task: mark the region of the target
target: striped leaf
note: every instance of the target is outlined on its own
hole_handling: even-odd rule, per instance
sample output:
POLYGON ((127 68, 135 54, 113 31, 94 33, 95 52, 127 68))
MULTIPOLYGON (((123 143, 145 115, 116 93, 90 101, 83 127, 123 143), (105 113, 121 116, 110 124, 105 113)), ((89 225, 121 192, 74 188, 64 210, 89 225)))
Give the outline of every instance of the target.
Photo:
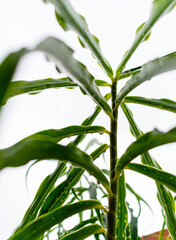
POLYGON ((172 53, 167 55, 160 58, 158 58, 147 63, 142 66, 140 71, 135 74, 133 74, 131 78, 120 91, 117 97, 116 101, 118 105, 127 95, 129 93, 138 86, 144 82, 148 80, 150 80, 155 76, 168 71, 175 70, 176 68, 176 52, 174 52, 172 53))
POLYGON ((176 0, 154 0, 152 4, 152 8, 150 12, 150 15, 148 19, 144 24, 136 36, 134 41, 132 45, 125 55, 124 56, 116 71, 116 77, 117 79, 120 75, 126 64, 134 52, 140 44, 141 43, 144 41, 150 32, 155 23, 164 15, 170 11, 175 5, 176 4, 176 0))
POLYGON ((125 176, 123 171, 120 177, 119 177, 117 197, 117 225, 116 229, 117 239, 126 240, 126 230, 128 223, 128 213, 126 203, 126 193, 125 176))
POLYGON ((153 99, 141 97, 135 96, 129 96, 124 99, 125 104, 126 103, 134 103, 148 106, 158 108, 158 109, 170 111, 176 113, 176 102, 169 99, 153 99))
POLYGON ((36 50, 38 50, 44 52, 47 57, 51 60, 54 61, 61 71, 62 71, 67 74, 70 78, 79 83, 81 87, 86 93, 90 95, 95 102, 109 115, 111 115, 111 109, 110 107, 104 98, 95 84, 95 81, 93 77, 88 71, 84 65, 76 60, 73 56, 73 50, 64 43, 61 41, 55 38, 51 37, 49 37, 37 46, 36 50))
POLYGON ((176 176, 167 172, 165 172, 161 170, 151 166, 144 165, 133 163, 131 163, 126 166, 126 169, 132 170, 136 172, 140 173, 153 179, 164 185, 169 189, 176 193, 176 176))
POLYGON ((176 142, 176 128, 174 128, 169 131, 165 133, 161 132, 156 129, 155 129, 152 131, 147 133, 142 136, 136 141, 129 146, 126 151, 121 157, 118 162, 116 169, 122 169, 135 158, 140 155, 153 148, 166 144, 174 142, 176 142))
POLYGON ((75 32, 79 35, 80 42, 83 47, 87 47, 92 53, 94 55, 98 62, 104 70, 107 75, 111 78, 113 77, 113 73, 111 67, 103 55, 96 37, 92 35, 89 31, 88 26, 84 18, 75 11, 71 4, 69 0, 43 0, 46 2, 50 2, 55 6, 56 12, 56 17, 58 21, 58 22, 64 30, 71 30, 75 32))
MULTIPOLYGON (((173 239, 176 239, 176 224, 175 207, 174 200, 170 192, 161 184, 157 182, 156 183, 157 189, 158 193, 157 193, 159 201, 163 209, 165 214, 165 218, 167 226, 168 229, 173 239)), ((136 123, 133 118, 132 114, 128 107, 123 103, 121 106, 128 120, 134 136, 138 139, 139 138, 143 135, 142 131, 139 129, 136 123)), ((143 164, 148 165, 149 165, 158 169, 162 170, 161 168, 154 158, 147 152, 146 152, 141 155, 141 160, 143 164)))
POLYGON ((53 211, 48 213, 41 216, 35 220, 29 223, 23 228, 14 234, 10 239, 11 240, 22 240, 20 239, 27 240, 36 239, 46 232, 49 229, 55 225, 72 216, 80 212, 90 209, 104 209, 104 208, 99 201, 93 200, 88 200, 86 201, 81 201, 73 204, 69 204, 57 209, 53 210, 53 211))
POLYGON ((101 233, 105 233, 105 229, 100 226, 101 225, 95 224, 91 224, 91 225, 84 227, 76 231, 65 236, 60 239, 61 240, 73 240, 77 239, 82 240, 94 234, 101 233))

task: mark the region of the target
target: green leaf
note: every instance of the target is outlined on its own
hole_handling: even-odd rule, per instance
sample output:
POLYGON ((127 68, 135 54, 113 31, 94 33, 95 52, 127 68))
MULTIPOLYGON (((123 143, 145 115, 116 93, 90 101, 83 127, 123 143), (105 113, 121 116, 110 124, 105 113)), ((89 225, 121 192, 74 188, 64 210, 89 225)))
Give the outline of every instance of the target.
POLYGON ((79 15, 74 9, 70 3, 69 0, 48 0, 45 2, 50 2, 55 6, 56 12, 56 17, 58 21, 61 26, 65 31, 70 30, 74 31, 75 32, 79 35, 79 38, 83 47, 87 47, 93 54, 107 75, 111 78, 113 77, 113 72, 111 67, 103 55, 99 45, 96 37, 92 35, 89 31, 88 26, 83 16, 79 15))
POLYGON ((52 174, 47 176, 43 181, 40 186, 34 198, 34 199, 26 212, 24 217, 20 225, 17 230, 20 229, 29 222, 36 218, 38 212, 44 200, 48 194, 51 190, 56 181, 62 173, 65 167, 65 164, 61 163, 63 164, 59 164, 55 170, 52 174))
POLYGON ((161 170, 151 166, 144 165, 133 163, 131 163, 126 166, 126 169, 132 170, 138 172, 155 180, 163 184, 169 189, 175 192, 176 192, 176 176, 167 172, 165 172, 161 170))
MULTIPOLYGON (((145 24, 145 22, 143 23, 137 28, 136 33, 136 39, 138 36, 139 35, 141 34, 141 31, 143 31, 143 28, 145 24)), ((149 32, 142 41, 141 43, 148 40, 150 38, 151 34, 151 32, 149 32)))
POLYGON ((80 85, 86 93, 90 95, 95 102, 101 107, 103 108, 108 115, 111 115, 111 109, 106 101, 95 84, 95 81, 93 77, 88 71, 84 65, 79 62, 72 56, 73 54, 73 50, 64 43, 61 41, 55 38, 49 37, 37 46, 36 50, 39 50, 45 53, 47 57, 55 62, 58 67, 72 79, 75 81, 79 82, 80 85))
POLYGON ((22 56, 27 53, 27 50, 25 49, 20 49, 22 50, 9 54, 1 64, 0 67, 0 107, 2 106, 6 92, 8 88, 10 81, 11 81, 16 68, 19 61, 22 56))
MULTIPOLYGON (((40 211, 40 215, 47 213, 49 211, 51 211, 56 208, 62 206, 62 205, 66 200, 68 197, 70 193, 70 190, 77 184, 81 177, 84 172, 82 169, 74 168, 69 172, 69 173, 66 180, 64 181, 55 188, 48 196, 44 202, 42 206, 40 211)), ((102 153, 106 151, 108 147, 108 145, 104 144, 97 148, 91 155, 92 159, 94 160, 99 157, 102 153)))
POLYGON ((132 75, 132 77, 125 85, 120 91, 118 95, 116 101, 118 105, 124 98, 129 93, 138 86, 144 82, 148 80, 150 80, 155 76, 168 71, 175 70, 176 68, 176 52, 172 52, 174 53, 169 54, 151 61, 143 65, 140 71, 135 74, 132 75))
POLYGON ((100 226, 101 225, 95 224, 91 224, 91 225, 84 227, 76 231, 61 238, 60 240, 73 240, 77 239, 82 240, 94 234, 99 233, 105 233, 105 229, 100 226))
POLYGON ((50 141, 56 143, 60 141, 64 138, 69 138, 69 137, 81 134, 96 133, 103 133, 108 131, 103 127, 99 126, 78 126, 74 125, 76 126, 71 126, 60 129, 54 129, 44 130, 31 135, 22 140, 22 141, 35 140, 39 140, 50 141))
POLYGON ((134 96, 128 96, 130 97, 126 97, 124 100, 125 103, 133 103, 140 104, 148 106, 153 107, 164 110, 170 111, 176 113, 176 102, 169 99, 151 99, 142 97, 134 96))
MULTIPOLYGON (((79 85, 73 82, 68 78, 53 79, 49 78, 48 79, 44 79, 31 81, 15 81, 10 83, 6 94, 3 103, 5 104, 8 100, 9 98, 22 94, 26 93, 31 94, 35 94, 39 93, 43 90, 50 89, 56 89, 63 88, 72 89, 78 86, 79 85)), ((96 85, 99 86, 104 86, 106 87, 111 85, 105 81, 101 80, 95 80, 96 85)))
POLYGON ((53 211, 48 213, 41 216, 35 220, 29 223, 10 238, 10 240, 22 240, 20 239, 27 240, 36 239, 50 228, 66 219, 77 213, 90 209, 94 208, 97 209, 104 209, 104 208, 99 201, 93 200, 88 200, 86 201, 81 201, 73 204, 69 204, 57 209, 53 210, 53 211))
POLYGON ((126 193, 125 176, 123 171, 120 177, 119 176, 118 184, 117 201, 117 225, 116 229, 117 233, 117 239, 125 240, 126 238, 126 230, 128 223, 128 213, 126 203, 125 201, 126 197, 126 193))
POLYGON ((68 233, 74 232, 75 231, 83 227, 88 224, 93 223, 95 223, 97 221, 97 217, 92 217, 88 219, 81 222, 73 228, 68 231, 68 233))
MULTIPOLYGON (((93 114, 92 114, 87 118, 83 121, 81 125, 83 126, 87 125, 91 125, 98 115, 100 113, 101 109, 99 106, 97 106, 94 111, 93 114)), ((73 146, 79 144, 84 139, 86 135, 85 134, 77 136, 75 140, 72 141, 69 145, 69 146, 73 146)), ((105 95, 105 99, 108 101, 110 99, 111 95, 110 93, 109 93, 105 95)))
MULTIPOLYGON (((170 192, 161 184, 157 182, 156 183, 158 193, 158 197, 160 201, 160 203, 165 213, 165 218, 167 225, 167 227, 173 239, 175 239, 176 237, 175 235, 176 231, 176 221, 175 210, 175 206, 173 207, 174 203, 173 205, 174 200, 170 192)), ((128 107, 123 103, 121 106, 129 122, 131 128, 132 128, 134 135, 137 139, 141 137, 143 134, 141 130, 138 127, 135 121, 134 120, 132 115, 128 107)), ((158 163, 155 160, 148 152, 146 152, 142 154, 141 159, 142 163, 145 164, 152 166, 161 170, 162 170, 158 163)))
POLYGON ((149 17, 148 19, 142 27, 142 29, 138 33, 132 45, 128 51, 125 55, 118 67, 116 71, 116 80, 119 77, 126 64, 134 52, 140 44, 142 42, 143 42, 146 37, 150 32, 152 28, 159 18, 170 11, 175 5, 176 4, 176 0, 154 0, 152 6, 151 12, 149 17))
POLYGON ((141 213, 141 202, 140 204, 141 201, 148 207, 152 214, 154 216, 153 212, 149 204, 138 194, 134 191, 130 185, 126 183, 126 187, 136 198, 138 202, 139 208, 139 212, 137 217, 139 218, 139 217, 141 213))
POLYGON ((121 157, 119 160, 117 166, 116 164, 116 169, 122 169, 135 158, 140 155, 151 149, 156 147, 162 145, 169 143, 176 142, 176 128, 174 128, 172 129, 166 133, 161 132, 156 129, 155 129, 152 131, 147 133, 142 136, 136 141, 129 146, 126 151, 121 157))
POLYGON ((75 166, 80 167, 88 171, 92 175, 99 181, 100 181, 107 190, 110 191, 109 187, 109 183, 105 176, 99 168, 94 165, 91 157, 82 151, 77 148, 64 146, 57 144, 48 141, 34 140, 27 139, 19 142, 11 147, 1 150, 0 151, 0 169, 7 167, 15 167, 24 165, 28 163, 29 161, 37 159, 56 159, 62 161, 66 161, 70 162, 75 166))

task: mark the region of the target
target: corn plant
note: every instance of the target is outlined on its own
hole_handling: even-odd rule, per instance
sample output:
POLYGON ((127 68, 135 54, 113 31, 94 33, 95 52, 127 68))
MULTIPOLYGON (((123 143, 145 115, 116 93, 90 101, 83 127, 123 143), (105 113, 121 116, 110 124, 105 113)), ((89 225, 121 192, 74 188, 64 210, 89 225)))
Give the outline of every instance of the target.
MULTIPOLYGON (((74 31, 78 36, 81 47, 89 49, 93 56, 107 76, 107 81, 96 80, 83 64, 75 59, 73 55, 74 51, 62 41, 53 37, 49 37, 32 49, 23 48, 18 51, 9 54, 2 62, 0 66, 0 106, 4 108, 9 98, 26 93, 33 93, 50 88, 71 88, 80 88, 81 92, 89 96, 97 105, 92 114, 85 119, 80 126, 70 126, 60 129, 50 129, 38 132, 27 137, 10 147, 0 150, 0 170, 9 167, 18 167, 26 164, 34 159, 33 165, 43 160, 57 160, 57 168, 43 180, 32 202, 20 223, 9 238, 11 240, 47 239, 53 231, 57 232, 57 240, 82 239, 92 236, 92 239, 120 240, 125 239, 139 239, 138 232, 138 216, 134 215, 133 210, 126 200, 126 190, 130 191, 136 198, 140 206, 141 201, 145 202, 125 180, 126 169, 142 174, 154 180, 156 184, 158 201, 163 211, 164 221, 172 238, 176 240, 176 219, 174 198, 170 192, 176 192, 176 176, 162 170, 157 162, 148 151, 156 147, 166 144, 176 142, 176 127, 166 132, 155 130, 145 133, 141 130, 135 121, 132 113, 128 107, 128 103, 140 104, 176 113, 176 102, 168 99, 151 99, 140 96, 127 96, 130 92, 141 84, 157 75, 176 69, 176 51, 131 69, 124 69, 127 63, 141 43, 149 39, 152 28, 160 18, 169 13, 176 4, 176 0, 154 0, 151 7, 151 11, 148 20, 140 25, 136 32, 136 37, 130 48, 125 54, 114 72, 100 49, 99 40, 90 33, 86 20, 75 11, 69 0, 45 0, 45 2, 54 5, 56 18, 61 27, 66 31, 74 31), (53 79, 52 78, 32 81, 11 81, 19 61, 23 56, 33 51, 40 51, 51 61, 55 63, 58 74, 65 73, 68 77, 53 79), (117 129, 119 108, 121 108, 129 124, 131 133, 137 139, 131 143, 123 154, 119 156, 117 147, 118 135, 117 129), (77 147, 89 133, 103 133, 109 135, 109 142, 102 144, 90 154, 77 147), (101 110, 109 117, 110 128, 92 125, 101 110), (98 168, 94 162, 99 156, 107 152, 105 160, 109 159, 110 168, 98 168), (77 213, 79 217, 79 223, 67 230, 64 226, 63 221, 77 213), (74 140, 66 145, 58 144, 62 139, 75 136, 74 140), (103 87, 108 87, 108 92, 104 97, 99 90, 103 87), (117 91, 118 82, 127 80, 122 88, 117 91), (83 219, 85 209, 90 211, 90 215, 87 219, 83 219), (88 178, 90 174, 96 179, 97 183, 90 182, 88 178), (131 163, 139 155, 142 163, 131 163), (82 183, 83 179, 88 182, 89 187, 85 187, 82 183), (85 194, 89 192, 89 197, 85 194)), ((91 145, 95 146, 94 138, 89 144, 87 148, 91 145)))

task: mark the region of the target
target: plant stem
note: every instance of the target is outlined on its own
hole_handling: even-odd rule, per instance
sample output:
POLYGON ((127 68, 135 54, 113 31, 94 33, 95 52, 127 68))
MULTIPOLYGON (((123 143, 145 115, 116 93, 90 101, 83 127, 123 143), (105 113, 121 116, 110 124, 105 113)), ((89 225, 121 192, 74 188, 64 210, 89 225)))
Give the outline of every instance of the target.
POLYGON ((117 201, 117 179, 113 178, 115 177, 115 168, 117 161, 117 111, 118 111, 116 107, 115 108, 116 102, 117 86, 117 82, 115 81, 113 81, 111 90, 112 100, 112 106, 113 116, 111 119, 110 141, 110 187, 113 194, 112 195, 111 197, 109 194, 109 211, 107 216, 108 220, 107 235, 107 240, 115 240, 116 236, 116 229, 117 201))

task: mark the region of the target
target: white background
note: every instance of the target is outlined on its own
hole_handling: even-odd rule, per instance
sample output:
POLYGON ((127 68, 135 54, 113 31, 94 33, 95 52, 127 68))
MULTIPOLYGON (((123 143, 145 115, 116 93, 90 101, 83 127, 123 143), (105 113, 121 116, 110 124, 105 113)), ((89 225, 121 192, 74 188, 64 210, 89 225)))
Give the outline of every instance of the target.
MULTIPOLYGON (((10 146, 28 135, 41 130, 52 128, 60 128, 75 124, 80 124, 88 115, 92 113, 95 106, 94 102, 86 96, 81 95, 80 90, 47 90, 37 95, 23 95, 10 99, 1 112, 0 121, 0 147, 2 148, 10 146)), ((62 39, 76 51, 75 57, 84 63, 95 78, 107 80, 106 76, 88 51, 81 48, 77 40, 77 36, 71 32, 65 33, 57 23, 55 19, 53 7, 49 4, 45 4, 41 1, 31 0, 0 0, 0 62, 9 53, 24 47, 32 48, 43 39, 51 35, 62 39)), ((99 38, 102 51, 115 70, 123 55, 133 42, 137 27, 148 18, 152 0, 108 0, 72 0, 74 8, 85 17, 88 23, 90 31, 99 38)), ((25 185, 25 174, 30 164, 16 169, 9 168, 0 172, 0 239, 4 240, 8 238, 15 227, 19 224, 37 189, 42 179, 54 169, 55 163, 44 162, 33 167, 28 177, 29 195, 25 185)), ((176 36, 175 31, 176 9, 160 20, 153 29, 150 40, 142 44, 128 63, 127 68, 136 67, 152 59, 159 57, 176 50, 176 36)), ((162 223, 161 209, 156 197, 156 188, 153 180, 126 170, 126 180, 151 206, 155 215, 154 224, 151 214, 144 205, 142 214, 139 220, 139 232, 141 236, 161 229, 162 223)), ((52 63, 46 62, 45 57, 40 53, 32 53, 23 58, 14 76, 14 80, 31 80, 52 77, 59 77, 52 63)), ((145 107, 130 104, 136 121, 144 132, 150 131, 154 128, 165 131, 175 126, 175 114, 145 107)), ((157 77, 139 87, 130 94, 155 98, 169 98, 176 101, 176 72, 171 72, 157 77)), ((152 154, 162 167, 165 170, 175 174, 176 166, 176 145, 172 144, 152 150, 152 154)), ((119 134, 118 132, 119 157, 134 139, 130 136, 128 122, 120 111, 119 134)), ((95 123, 109 127, 109 121, 105 114, 101 113, 95 123)), ((128 194, 128 201, 137 206, 133 198, 128 194)), ((104 142, 108 140, 104 135, 99 137, 99 141, 104 142)), ((119 84, 119 88, 124 84, 125 80, 119 84)), ((86 143, 81 146, 86 147, 86 143)))

